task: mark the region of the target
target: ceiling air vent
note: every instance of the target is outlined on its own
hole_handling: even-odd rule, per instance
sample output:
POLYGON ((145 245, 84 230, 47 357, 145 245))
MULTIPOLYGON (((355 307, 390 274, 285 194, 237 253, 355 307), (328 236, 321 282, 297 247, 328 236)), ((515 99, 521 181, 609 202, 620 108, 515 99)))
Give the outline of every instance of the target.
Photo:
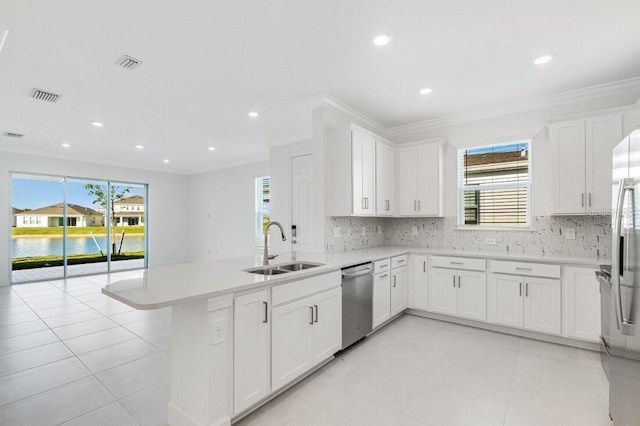
POLYGON ((132 70, 136 68, 143 63, 139 60, 134 58, 127 55, 124 55, 116 61, 116 64, 126 69, 132 70))
POLYGON ((3 135, 4 137, 11 138, 21 138, 25 135, 23 134, 8 132, 4 132, 3 135))
POLYGON ((45 91, 40 89, 34 88, 31 94, 31 97, 38 100, 55 103, 61 98, 61 95, 45 91))

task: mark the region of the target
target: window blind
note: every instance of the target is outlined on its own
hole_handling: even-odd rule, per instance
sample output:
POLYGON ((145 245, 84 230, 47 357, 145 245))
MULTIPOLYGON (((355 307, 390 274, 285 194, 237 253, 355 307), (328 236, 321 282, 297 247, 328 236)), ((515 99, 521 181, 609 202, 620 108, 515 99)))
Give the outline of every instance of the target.
POLYGON ((254 227, 255 243, 255 247, 264 247, 264 238, 263 231, 264 227, 269 220, 270 206, 270 192, 269 187, 270 181, 270 177, 261 177, 255 179, 255 229, 254 227))
POLYGON ((466 225, 511 226, 529 226, 530 163, 530 141, 523 141, 458 150, 459 215, 459 224, 466 225))

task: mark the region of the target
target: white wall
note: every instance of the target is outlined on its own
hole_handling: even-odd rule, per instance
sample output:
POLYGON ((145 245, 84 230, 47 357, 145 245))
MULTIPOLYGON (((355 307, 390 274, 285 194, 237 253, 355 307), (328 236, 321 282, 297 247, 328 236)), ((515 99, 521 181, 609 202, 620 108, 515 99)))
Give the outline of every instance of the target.
POLYGON ((0 247, 0 286, 10 284, 10 231, 11 227, 10 182, 10 172, 17 172, 62 175, 84 178, 105 179, 148 184, 148 197, 149 215, 148 228, 149 248, 148 257, 150 266, 187 261, 187 244, 188 224, 184 213, 188 211, 187 194, 187 176, 183 175, 109 166, 77 161, 54 159, 29 155, 0 152, 0 195, 5 214, 0 214, 0 241, 5 241, 0 247))
POLYGON ((185 219, 189 224, 187 251, 189 259, 193 261, 230 258, 255 254, 254 236, 255 194, 255 178, 269 175, 269 161, 256 163, 192 175, 188 176, 188 199, 185 219))

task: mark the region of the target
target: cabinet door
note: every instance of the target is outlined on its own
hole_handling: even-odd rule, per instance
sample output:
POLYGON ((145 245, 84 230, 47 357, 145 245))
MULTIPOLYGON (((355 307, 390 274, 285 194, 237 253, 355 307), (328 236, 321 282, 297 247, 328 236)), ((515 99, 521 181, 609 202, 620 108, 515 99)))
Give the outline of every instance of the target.
POLYGON ((415 216, 417 213, 416 208, 417 204, 417 184, 418 180, 417 176, 418 172, 417 167, 417 148, 405 148, 397 150, 397 177, 398 175, 397 189, 398 207, 397 214, 407 216, 415 216))
POLYGON ((234 407, 235 413, 239 413, 268 395, 270 391, 270 365, 269 360, 270 350, 270 329, 268 305, 269 300, 267 289, 238 297, 234 300, 234 407))
POLYGON ((440 186, 441 182, 440 175, 440 145, 437 143, 432 143, 417 147, 417 215, 437 216, 441 216, 441 209, 440 186))
POLYGON ((312 338, 310 329, 313 321, 313 308, 312 297, 301 300, 272 309, 272 392, 277 390, 312 367, 312 338))
POLYGON ((469 271, 458 271, 458 315, 464 317, 484 321, 486 321, 486 309, 487 305, 486 290, 486 276, 485 272, 469 271))
POLYGON ((376 213, 378 216, 395 215, 395 204, 395 149, 390 146, 376 140, 376 213))
MULTIPOLYGON (((581 213, 585 211, 585 181, 586 165, 585 119, 553 124, 550 128, 551 156, 554 162, 555 184, 555 213, 581 213)), ((610 161, 610 153, 605 160, 610 161)), ((605 181, 610 185, 610 177, 605 181)))
POLYGON ((312 365, 315 365, 327 359, 337 352, 341 350, 342 344, 342 290, 340 287, 322 293, 313 297, 314 322, 311 328, 312 340, 312 365))
POLYGON ((408 307, 417 309, 426 310, 428 309, 427 301, 428 279, 428 256, 413 255, 412 260, 413 274, 408 285, 409 302, 408 307))
POLYGON ((622 117, 620 113, 606 116, 586 119, 586 199, 585 204, 587 211, 608 212, 611 208, 612 148, 622 140, 622 117))
POLYGON ((524 282, 525 286, 524 317, 524 328, 547 333, 557 334, 561 334, 561 285, 560 280, 556 279, 525 277, 524 282))
POLYGON ((353 128, 352 133, 352 196, 353 194, 352 206, 353 214, 360 215, 366 214, 366 202, 364 192, 364 173, 365 175, 364 166, 365 168, 364 159, 364 133, 353 128))
POLYGON ((520 276, 507 275, 501 274, 489 274, 487 285, 487 313, 488 321, 493 323, 522 328, 524 317, 524 278, 520 276))
POLYGON ((374 275, 373 280, 373 311, 372 326, 375 328, 386 321, 390 318, 391 292, 391 276, 389 272, 385 272, 383 273, 374 275))
POLYGON ((375 215, 376 211, 376 178, 375 174, 376 160, 375 154, 376 142, 374 138, 368 134, 364 134, 362 146, 363 147, 362 156, 362 177, 363 185, 362 190, 365 201, 365 208, 363 214, 370 215, 375 215))
POLYGON ((391 292, 391 317, 403 311, 407 308, 407 267, 392 269, 391 292))
POLYGON ((428 305, 431 312, 453 315, 457 315, 457 290, 456 271, 442 268, 431 268, 428 290, 428 305))
POLYGON ((589 268, 565 267, 563 277, 563 315, 566 336, 598 342, 601 330, 600 315, 600 289, 599 284, 595 276, 595 269, 589 268))

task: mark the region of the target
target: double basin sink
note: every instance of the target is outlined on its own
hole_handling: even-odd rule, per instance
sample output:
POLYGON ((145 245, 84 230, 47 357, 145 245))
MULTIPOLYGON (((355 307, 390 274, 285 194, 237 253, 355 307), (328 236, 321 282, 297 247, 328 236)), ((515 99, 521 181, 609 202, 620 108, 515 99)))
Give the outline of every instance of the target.
POLYGON ((267 265, 243 270, 246 272, 257 274, 266 275, 275 275, 304 270, 324 265, 325 264, 310 262, 297 261, 278 265, 267 265))

